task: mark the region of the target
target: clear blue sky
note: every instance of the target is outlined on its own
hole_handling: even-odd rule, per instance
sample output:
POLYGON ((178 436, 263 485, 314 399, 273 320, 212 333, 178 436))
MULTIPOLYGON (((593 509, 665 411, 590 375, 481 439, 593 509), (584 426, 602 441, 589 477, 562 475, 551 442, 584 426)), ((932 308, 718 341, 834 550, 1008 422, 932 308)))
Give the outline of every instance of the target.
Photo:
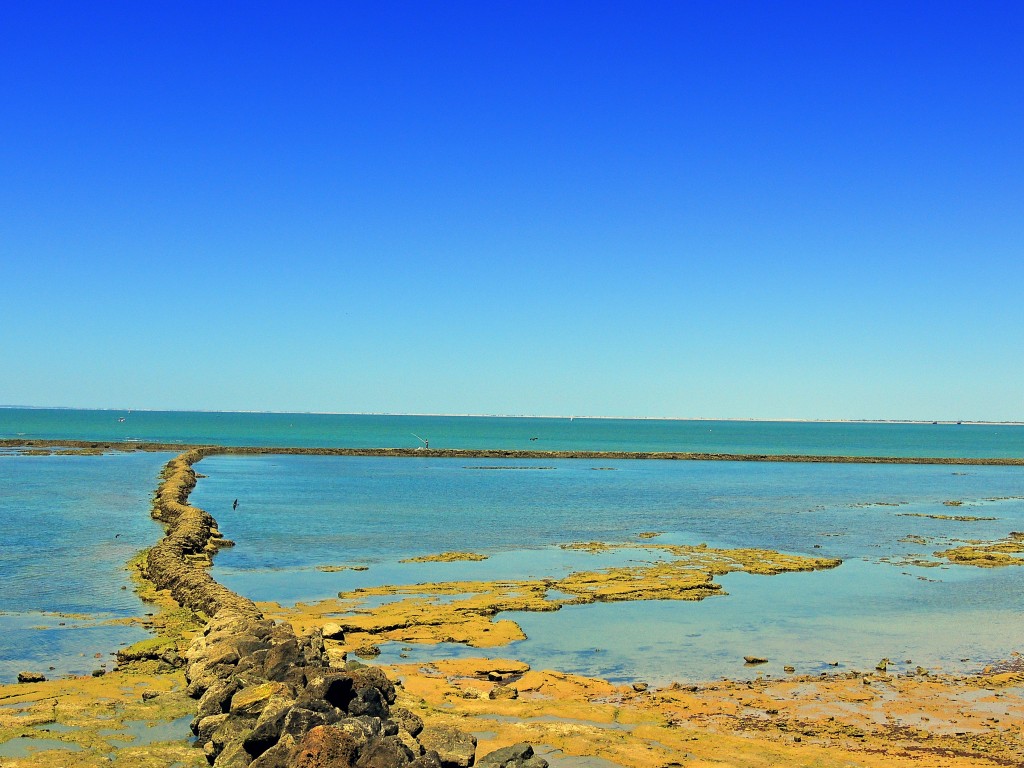
POLYGON ((1024 419, 1024 7, 1018 2, 625 2, 267 3, 13 2, 0 4, 0 403, 97 407, 796 418, 1024 419))

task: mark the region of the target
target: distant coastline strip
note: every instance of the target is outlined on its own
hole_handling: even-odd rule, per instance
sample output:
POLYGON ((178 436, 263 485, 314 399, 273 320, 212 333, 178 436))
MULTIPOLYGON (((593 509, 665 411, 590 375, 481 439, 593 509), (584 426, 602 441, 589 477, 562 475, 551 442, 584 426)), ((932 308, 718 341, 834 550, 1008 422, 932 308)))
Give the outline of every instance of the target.
POLYGON ((205 455, 221 454, 244 455, 300 455, 365 457, 487 459, 545 459, 715 461, 793 463, 888 464, 982 466, 1024 466, 1024 457, 943 457, 776 454, 738 454, 732 453, 625 451, 474 449, 371 448, 269 446, 227 446, 199 444, 41 439, 8 439, 0 439, 0 448, 15 449, 73 449, 87 451, 115 451, 176 452, 201 449, 205 455))

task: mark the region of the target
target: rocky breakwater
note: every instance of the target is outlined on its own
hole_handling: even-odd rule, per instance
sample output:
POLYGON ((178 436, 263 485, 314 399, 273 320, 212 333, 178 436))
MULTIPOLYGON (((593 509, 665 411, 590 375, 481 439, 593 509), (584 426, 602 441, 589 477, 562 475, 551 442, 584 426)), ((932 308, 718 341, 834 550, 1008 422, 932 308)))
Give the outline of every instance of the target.
POLYGON ((529 744, 515 744, 475 760, 476 738, 450 727, 427 727, 417 715, 395 705, 395 686, 380 669, 350 661, 343 669, 331 666, 319 629, 299 637, 290 624, 264 619, 255 604, 218 584, 202 566, 224 542, 211 515, 186 503, 197 479, 191 465, 217 449, 201 448, 184 452, 166 465, 154 502, 153 516, 169 526, 165 538, 147 554, 146 574, 160 589, 168 589, 178 603, 209 619, 203 632, 193 639, 184 655, 188 695, 199 700, 192 728, 211 765, 222 768, 467 768, 475 764, 492 768, 546 768, 547 762, 535 755, 529 744))

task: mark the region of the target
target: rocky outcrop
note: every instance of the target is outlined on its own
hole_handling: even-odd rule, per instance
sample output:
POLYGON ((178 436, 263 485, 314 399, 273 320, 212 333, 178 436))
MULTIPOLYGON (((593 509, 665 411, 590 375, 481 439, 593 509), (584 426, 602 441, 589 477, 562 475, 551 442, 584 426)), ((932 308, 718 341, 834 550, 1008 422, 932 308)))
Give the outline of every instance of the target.
MULTIPOLYGON (((1024 465, 1024 457, 927 457, 905 456, 859 456, 788 454, 731 454, 692 452, 679 452, 564 450, 379 448, 339 448, 280 446, 189 446, 194 450, 210 453, 226 453, 242 455, 263 455, 270 454, 438 458, 561 459, 611 459, 822 463, 1020 466, 1024 465)), ((106 451, 164 451, 181 450, 184 446, 178 443, 68 440, 5 438, 0 440, 0 447, 17 449, 24 455, 49 454, 51 448, 67 448, 94 453, 106 451)))
MULTIPOLYGON (((160 589, 168 589, 179 604, 209 618, 203 632, 194 638, 184 656, 188 695, 198 700, 191 728, 210 763, 217 768, 469 768, 475 761, 476 738, 452 728, 427 728, 414 713, 395 707, 396 687, 380 669, 351 661, 342 669, 331 666, 320 630, 299 637, 288 623, 276 623, 263 617, 254 603, 218 584, 201 564, 222 544, 215 520, 203 510, 186 504, 197 477, 191 465, 218 448, 200 448, 185 452, 168 462, 154 500, 153 516, 168 525, 165 538, 147 554, 146 574, 160 589)), ((527 758, 492 759, 490 765, 512 768, 545 768, 546 763, 531 754, 527 758)), ((340 626, 330 630, 340 635, 340 626)))
MULTIPOLYGON (((475 763, 476 739, 471 735, 449 727, 425 727, 420 718, 408 710, 393 707, 396 699, 395 686, 379 668, 350 663, 345 669, 331 668, 319 631, 299 638, 287 624, 224 610, 217 614, 185 652, 187 692, 199 701, 191 727, 212 766, 220 768, 321 768, 468 768, 475 763)), ((545 768, 546 762, 533 756, 527 744, 529 755, 515 757, 483 758, 491 765, 512 768, 545 768)))
POLYGON ((256 617, 260 615, 254 604, 215 581, 202 566, 209 562, 209 557, 225 543, 212 516, 205 511, 187 504, 187 499, 196 482, 196 476, 191 464, 220 449, 210 448, 196 448, 179 455, 165 465, 161 483, 155 493, 152 516, 168 525, 166 535, 147 555, 145 574, 159 589, 167 589, 178 604, 209 617, 225 610, 241 615, 256 617))

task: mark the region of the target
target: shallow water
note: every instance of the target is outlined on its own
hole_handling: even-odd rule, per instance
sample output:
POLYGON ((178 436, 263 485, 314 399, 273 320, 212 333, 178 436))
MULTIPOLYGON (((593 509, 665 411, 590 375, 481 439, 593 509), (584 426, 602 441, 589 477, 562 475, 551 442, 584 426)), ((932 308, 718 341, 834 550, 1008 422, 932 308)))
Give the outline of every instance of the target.
MULTIPOLYGON (((735 671, 737 655, 756 653, 813 670, 832 656, 859 664, 879 653, 941 664, 946 668, 969 667, 984 656, 1002 656, 1021 647, 1021 569, 918 569, 880 561, 928 554, 956 538, 994 539, 1024 528, 1024 468, 992 467, 572 461, 515 461, 263 456, 206 458, 193 502, 210 510, 237 547, 219 553, 213 574, 229 586, 258 599, 292 602, 327 597, 358 586, 454 579, 542 578, 656 556, 626 549, 597 555, 557 547, 570 540, 636 541, 641 531, 663 532, 655 542, 765 548, 846 559, 839 571, 776 577, 728 576, 721 581, 731 595, 698 603, 607 604, 518 617, 531 639, 494 655, 518 655, 534 663, 622 679, 771 673, 771 667, 735 671), (399 563, 400 559, 446 550, 474 550, 491 556, 481 563, 399 563), (974 523, 901 516, 907 513, 972 515, 998 518, 974 523), (478 471, 479 466, 554 467, 543 471, 478 471), (317 566, 368 565, 370 570, 322 573, 317 566), (628 634, 635 625, 645 628, 642 653, 628 634), (909 533, 930 538, 926 546, 897 541, 909 533), (564 646, 568 636, 587 641, 564 646), (963 625, 975 633, 961 641, 963 625)), ((247 414, 0 409, 0 437, 370 447, 415 447, 413 433, 430 438, 431 447, 573 449, 955 456, 1024 456, 1024 428, 1010 425, 843 424, 247 414)), ((0 474, 0 680, 11 680, 19 670, 88 674, 118 647, 146 636, 143 630, 104 623, 147 611, 132 591, 123 563, 163 533, 149 517, 149 499, 167 454, 30 457, 1 452, 0 474)))
POLYGON ((0 634, 0 681, 7 682, 26 669, 54 676, 71 673, 86 674, 111 660, 112 651, 148 636, 141 628, 112 625, 105 622, 144 614, 148 609, 135 595, 125 563, 140 550, 158 541, 163 529, 149 517, 149 501, 161 467, 171 454, 139 454, 95 456, 7 456, 0 458, 0 634))
POLYGON ((907 557, 924 557, 960 538, 997 539, 1024 528, 1024 472, 1022 468, 635 461, 604 462, 616 471, 594 473, 591 462, 563 459, 546 472, 477 472, 452 459, 403 460, 359 457, 216 456, 197 465, 204 474, 191 499, 217 516, 223 532, 239 545, 218 555, 213 576, 254 599, 287 603, 329 597, 354 587, 444 580, 541 578, 664 556, 635 548, 595 554, 556 546, 576 539, 639 543, 638 532, 661 532, 649 542, 762 548, 845 560, 837 570, 774 576, 728 575, 719 580, 729 595, 698 602, 653 601, 566 607, 556 613, 514 614, 530 639, 487 652, 450 645, 401 651, 405 644, 384 644, 383 661, 476 655, 513 656, 535 665, 619 680, 646 679, 653 682, 780 674, 789 663, 803 673, 825 671, 836 660, 845 668, 870 669, 881 659, 964 672, 1024 647, 1024 615, 1020 610, 1024 568, 987 570, 957 566, 929 568, 898 564, 907 557), (483 562, 399 563, 403 557, 465 549, 490 556, 483 562), (320 572, 316 565, 369 565, 368 571, 320 572), (992 520, 956 521, 909 515, 989 516, 992 520), (768 665, 746 667, 743 655, 769 656, 768 665), (900 542, 908 533, 929 538, 926 544, 900 542))

